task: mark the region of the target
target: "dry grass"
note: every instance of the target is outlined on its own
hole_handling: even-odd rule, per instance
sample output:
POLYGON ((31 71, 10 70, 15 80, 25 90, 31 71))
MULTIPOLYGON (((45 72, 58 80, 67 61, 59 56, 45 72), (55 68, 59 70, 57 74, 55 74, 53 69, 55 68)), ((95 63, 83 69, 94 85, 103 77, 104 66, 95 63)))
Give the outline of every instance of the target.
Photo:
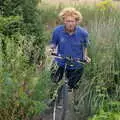
MULTIPOLYGON (((104 1, 102 0, 42 0, 42 3, 45 3, 47 5, 55 5, 56 6, 60 4, 71 5, 76 5, 74 4, 79 5, 80 4, 84 5, 88 4, 86 5, 93 5, 99 3, 100 1, 104 1)), ((117 8, 120 8, 120 0, 113 0, 115 5, 119 7, 117 8)))
POLYGON ((90 3, 95 4, 97 3, 102 0, 47 0, 43 1, 43 2, 51 4, 56 4, 56 5, 60 3, 67 4, 80 4, 78 3, 83 4, 92 4, 90 3))

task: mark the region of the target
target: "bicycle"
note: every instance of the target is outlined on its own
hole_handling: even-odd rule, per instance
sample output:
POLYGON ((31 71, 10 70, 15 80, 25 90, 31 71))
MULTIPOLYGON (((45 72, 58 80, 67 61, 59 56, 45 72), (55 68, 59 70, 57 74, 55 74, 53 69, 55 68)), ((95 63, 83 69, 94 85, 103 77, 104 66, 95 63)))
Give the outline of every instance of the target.
POLYGON ((68 90, 69 92, 68 80, 65 74, 65 73, 67 66, 67 65, 72 66, 74 65, 74 62, 77 62, 81 64, 86 64, 87 62, 86 60, 74 59, 71 57, 65 57, 58 55, 54 53, 51 54, 51 55, 61 59, 64 59, 65 61, 64 72, 62 80, 60 81, 57 89, 54 95, 54 99, 53 110, 53 118, 51 119, 56 120, 66 120, 67 116, 66 118, 67 115, 66 115, 68 111, 68 90), (57 114, 59 113, 59 118, 58 118, 57 114), (58 106, 61 105, 61 107, 58 106))

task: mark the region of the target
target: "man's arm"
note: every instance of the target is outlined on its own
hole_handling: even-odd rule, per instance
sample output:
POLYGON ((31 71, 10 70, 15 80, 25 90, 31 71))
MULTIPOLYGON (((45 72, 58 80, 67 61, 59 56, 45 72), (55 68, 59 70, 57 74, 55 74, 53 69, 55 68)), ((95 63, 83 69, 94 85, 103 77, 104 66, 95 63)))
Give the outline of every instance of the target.
POLYGON ((86 33, 84 41, 84 59, 88 62, 86 63, 90 63, 91 62, 91 58, 88 57, 88 49, 87 48, 90 43, 89 44, 88 33, 86 33))
POLYGON ((56 45, 54 44, 50 44, 49 47, 49 51, 50 53, 54 53, 56 50, 56 45))
POLYGON ((87 48, 85 48, 84 53, 85 61, 86 59, 87 63, 90 63, 91 62, 91 58, 88 57, 88 52, 87 48))
POLYGON ((85 48, 84 55, 85 56, 87 56, 87 51, 88 53, 87 48, 85 48))
POLYGON ((57 51, 56 50, 56 48, 58 44, 59 39, 59 35, 57 30, 55 29, 54 28, 50 42, 49 47, 50 51, 49 49, 50 53, 57 51))
POLYGON ((56 49, 56 45, 52 43, 48 46, 52 49, 56 49))

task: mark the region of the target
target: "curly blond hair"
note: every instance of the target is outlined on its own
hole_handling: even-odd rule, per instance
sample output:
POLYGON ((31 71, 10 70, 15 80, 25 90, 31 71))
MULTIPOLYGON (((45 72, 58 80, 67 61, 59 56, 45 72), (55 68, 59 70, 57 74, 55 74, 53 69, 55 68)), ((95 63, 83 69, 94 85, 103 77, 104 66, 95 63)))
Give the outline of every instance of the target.
POLYGON ((59 14, 60 21, 61 19, 63 21, 67 16, 71 16, 75 18, 77 22, 78 21, 81 22, 83 17, 82 17, 81 13, 74 8, 72 7, 68 7, 70 8, 64 8, 59 14))

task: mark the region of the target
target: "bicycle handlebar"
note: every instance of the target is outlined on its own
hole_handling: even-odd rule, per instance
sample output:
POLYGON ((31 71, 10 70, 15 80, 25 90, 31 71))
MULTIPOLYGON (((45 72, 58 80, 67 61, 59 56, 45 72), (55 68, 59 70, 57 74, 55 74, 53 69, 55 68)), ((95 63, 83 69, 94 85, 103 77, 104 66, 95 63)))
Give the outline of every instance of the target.
POLYGON ((77 62, 83 64, 87 64, 87 61, 86 60, 82 60, 78 58, 73 58, 69 56, 64 57, 64 56, 59 55, 55 53, 51 53, 51 55, 56 57, 59 58, 64 59, 70 62, 77 62))

